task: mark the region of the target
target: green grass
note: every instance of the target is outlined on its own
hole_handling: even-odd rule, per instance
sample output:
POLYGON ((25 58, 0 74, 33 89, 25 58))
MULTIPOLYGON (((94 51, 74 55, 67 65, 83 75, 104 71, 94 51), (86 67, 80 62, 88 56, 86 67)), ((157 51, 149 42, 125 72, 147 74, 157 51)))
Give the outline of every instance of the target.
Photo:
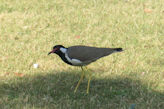
POLYGON ((82 109, 126 109, 130 108, 132 104, 135 104, 135 109, 164 109, 164 5, 163 0, 0 0, 0 108, 3 109, 82 109), (66 47, 74 45, 85 45, 103 47, 120 47, 124 48, 124 52, 115 54, 101 59, 87 67, 93 71, 93 77, 91 82, 90 93, 86 95, 87 77, 81 84, 76 94, 72 93, 80 77, 81 70, 77 67, 70 66, 61 61, 59 57, 55 55, 46 56, 55 44, 61 44, 66 46, 66 47), (34 69, 32 65, 36 63, 40 64, 38 69, 34 69), (17 73, 24 74, 24 77, 19 77, 17 73))

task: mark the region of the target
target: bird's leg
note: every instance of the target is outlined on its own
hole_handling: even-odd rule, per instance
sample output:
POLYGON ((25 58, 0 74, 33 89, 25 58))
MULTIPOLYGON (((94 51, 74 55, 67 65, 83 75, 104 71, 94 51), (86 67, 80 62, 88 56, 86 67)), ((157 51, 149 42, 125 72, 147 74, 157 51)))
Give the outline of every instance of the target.
POLYGON ((90 71, 88 72, 89 74, 88 82, 86 94, 87 93, 88 95, 89 91, 91 78, 92 74, 91 76, 91 71, 87 69, 87 66, 86 68, 85 66, 86 70, 90 71))
POLYGON ((80 84, 83 79, 84 75, 84 71, 82 67, 81 66, 82 72, 81 77, 79 81, 78 80, 78 84, 77 84, 75 89, 74 92, 75 94, 80 84))
POLYGON ((89 91, 91 78, 91 74, 89 70, 89 76, 87 88, 87 92, 86 92, 88 95, 89 91))

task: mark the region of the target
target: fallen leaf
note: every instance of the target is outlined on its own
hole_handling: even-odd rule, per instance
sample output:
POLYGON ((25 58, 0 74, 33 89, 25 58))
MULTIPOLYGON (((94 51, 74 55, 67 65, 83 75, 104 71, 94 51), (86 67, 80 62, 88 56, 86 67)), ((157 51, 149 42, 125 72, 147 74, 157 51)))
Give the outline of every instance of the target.
POLYGON ((22 73, 14 72, 15 75, 19 77, 23 77, 25 75, 22 73))
POLYGON ((144 72, 140 73, 143 75, 146 73, 144 72))
POLYGON ((78 35, 74 37, 77 39, 79 39, 81 37, 78 35))
POLYGON ((146 13, 151 13, 153 11, 151 9, 145 8, 144 11, 146 13))

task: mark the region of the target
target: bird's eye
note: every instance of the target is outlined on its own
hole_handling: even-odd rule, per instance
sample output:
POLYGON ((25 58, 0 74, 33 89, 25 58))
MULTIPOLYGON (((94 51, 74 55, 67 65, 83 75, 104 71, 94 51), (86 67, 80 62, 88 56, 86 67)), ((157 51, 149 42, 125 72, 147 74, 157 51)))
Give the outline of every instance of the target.
POLYGON ((54 48, 54 51, 58 51, 60 49, 58 48, 54 48))

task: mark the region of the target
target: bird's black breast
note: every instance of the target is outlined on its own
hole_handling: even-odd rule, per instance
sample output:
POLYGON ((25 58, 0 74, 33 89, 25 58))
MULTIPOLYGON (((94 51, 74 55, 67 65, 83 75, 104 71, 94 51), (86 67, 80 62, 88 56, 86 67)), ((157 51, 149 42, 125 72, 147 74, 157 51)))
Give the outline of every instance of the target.
POLYGON ((73 64, 69 62, 65 56, 65 54, 61 52, 57 53, 57 55, 66 63, 70 65, 74 65, 73 64))

